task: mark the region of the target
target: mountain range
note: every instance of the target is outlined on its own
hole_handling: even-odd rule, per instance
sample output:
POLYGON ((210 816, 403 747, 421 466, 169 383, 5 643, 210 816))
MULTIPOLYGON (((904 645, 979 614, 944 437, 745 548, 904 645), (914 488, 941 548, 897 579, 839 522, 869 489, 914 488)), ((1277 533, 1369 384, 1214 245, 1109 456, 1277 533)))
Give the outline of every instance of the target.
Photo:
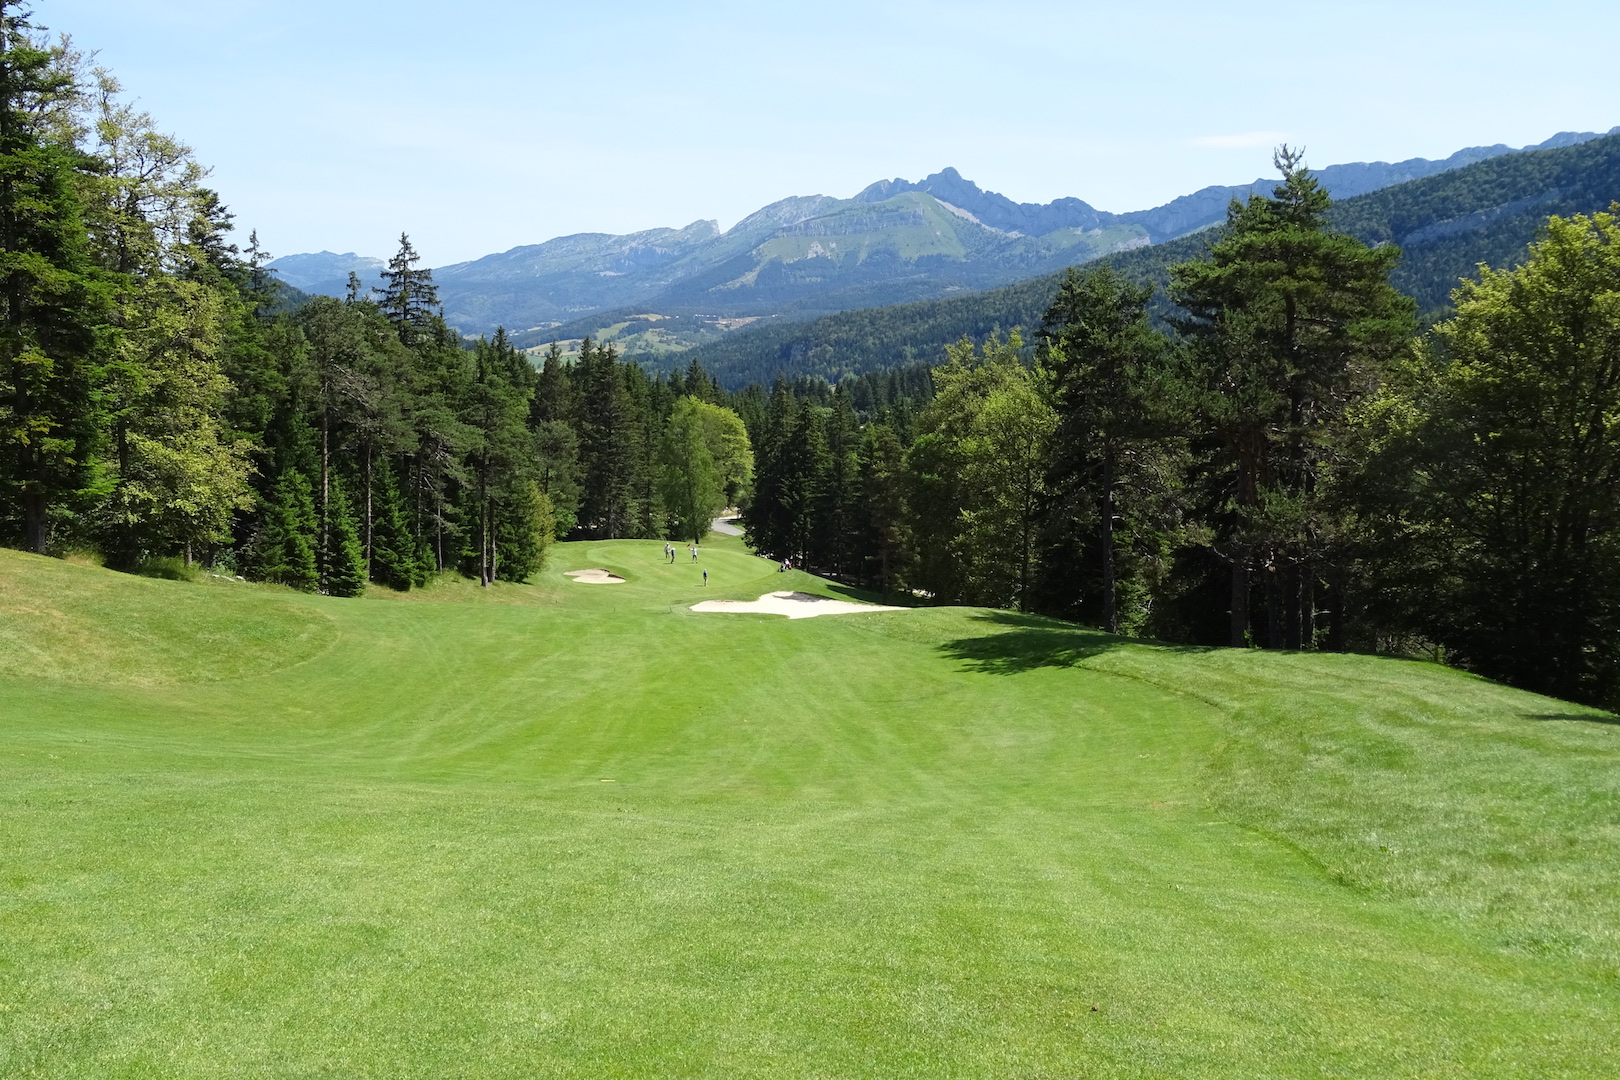
MULTIPOLYGON (((847 200, 821 195, 791 197, 769 204, 723 231, 714 220, 623 235, 580 233, 434 269, 448 322, 471 335, 506 326, 521 346, 607 331, 628 351, 655 354, 681 350, 763 317, 799 321, 838 311, 939 298, 1001 286, 1108 255, 1173 240, 1223 220, 1229 200, 1271 188, 1272 179, 1202 189, 1151 209, 1116 214, 1097 209, 1075 197, 1042 204, 1020 203, 980 187, 948 167, 915 183, 902 179, 878 181, 847 200)), ((1348 198, 1504 155, 1575 145, 1599 136, 1566 131, 1532 147, 1470 147, 1443 159, 1340 164, 1316 171, 1336 198, 1348 198)), ((351 271, 368 287, 380 284, 381 258, 322 252, 286 256, 269 263, 285 283, 307 293, 344 294, 351 271)))
MULTIPOLYGON (((1450 295, 1461 279, 1474 277, 1481 263, 1501 268, 1518 264, 1550 215, 1601 212, 1620 200, 1620 133, 1520 155, 1500 155, 1443 173, 1403 182, 1336 202, 1329 212, 1333 226, 1370 244, 1394 243, 1403 251, 1391 282, 1416 301, 1420 317, 1427 323, 1447 314, 1450 295)), ((938 363, 945 345, 966 337, 978 342, 994 332, 1022 327, 1028 341, 1059 287, 1062 271, 977 293, 907 304, 849 310, 799 322, 760 322, 738 332, 711 338, 678 357, 678 364, 699 363, 730 388, 771 380, 778 374, 820 376, 829 380, 910 363, 938 363)), ((1169 268, 1176 263, 1203 257, 1214 234, 1199 233, 1104 258, 1129 279, 1156 287, 1151 308, 1158 319, 1171 315, 1169 268)))

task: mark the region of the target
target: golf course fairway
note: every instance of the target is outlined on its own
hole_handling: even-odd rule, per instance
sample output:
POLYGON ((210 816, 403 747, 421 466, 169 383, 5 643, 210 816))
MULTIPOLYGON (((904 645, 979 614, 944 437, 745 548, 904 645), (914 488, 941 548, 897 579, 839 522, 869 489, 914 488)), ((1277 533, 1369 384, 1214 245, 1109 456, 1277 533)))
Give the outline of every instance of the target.
POLYGON ((793 590, 849 600, 849 591, 748 555, 738 539, 714 537, 700 559, 666 563, 660 540, 560 544, 530 586, 451 584, 349 601, 221 580, 166 582, 0 550, 0 1077, 168 1078, 867 1077, 1598 1077, 1620 1075, 1620 729, 1614 718, 1432 665, 1362 656, 1189 649, 1134 642, 1006 611, 942 608, 805 617, 691 611, 692 604, 793 590), (564 573, 604 569, 623 583, 579 584, 564 573))

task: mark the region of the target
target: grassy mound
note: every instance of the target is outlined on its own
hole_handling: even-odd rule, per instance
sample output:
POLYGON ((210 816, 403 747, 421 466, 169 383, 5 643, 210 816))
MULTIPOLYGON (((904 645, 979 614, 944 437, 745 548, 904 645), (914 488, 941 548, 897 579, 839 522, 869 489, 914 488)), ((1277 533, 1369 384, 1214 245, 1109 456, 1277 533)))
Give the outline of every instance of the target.
POLYGON ((205 589, 188 582, 120 574, 0 548, 0 676, 43 676, 73 682, 138 685, 248 678, 296 664, 332 645, 337 626, 318 609, 295 602, 291 593, 267 591, 245 583, 221 581, 205 589))
POLYGON ((775 589, 844 594, 717 539, 699 562, 664 563, 659 541, 561 545, 534 584, 483 590, 451 583, 424 592, 348 602, 245 587, 153 581, 0 552, 0 1075, 33 1077, 1028 1076, 1603 1076, 1620 1051, 1620 728, 1613 719, 1426 665, 1365 658, 1168 649, 1002 612, 935 609, 804 619, 689 611, 699 599, 751 599, 775 589), (598 566, 627 579, 611 587, 574 584, 563 572, 598 566))

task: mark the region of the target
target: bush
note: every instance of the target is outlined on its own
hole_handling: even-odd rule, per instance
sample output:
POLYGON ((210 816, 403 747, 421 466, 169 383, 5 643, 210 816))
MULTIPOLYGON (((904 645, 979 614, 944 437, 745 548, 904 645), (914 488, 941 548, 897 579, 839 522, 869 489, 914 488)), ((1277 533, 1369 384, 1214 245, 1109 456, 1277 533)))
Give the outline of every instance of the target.
POLYGON ((148 556, 136 565, 134 573, 141 576, 180 581, 198 581, 202 575, 199 567, 186 564, 184 560, 178 557, 168 557, 148 556))

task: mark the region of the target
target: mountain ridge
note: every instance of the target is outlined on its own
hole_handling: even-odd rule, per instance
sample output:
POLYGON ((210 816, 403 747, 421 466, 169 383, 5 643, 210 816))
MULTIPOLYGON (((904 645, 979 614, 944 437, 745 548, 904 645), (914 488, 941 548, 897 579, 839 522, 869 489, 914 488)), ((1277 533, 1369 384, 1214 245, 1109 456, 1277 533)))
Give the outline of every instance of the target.
MULTIPOLYGON (((1517 264, 1549 215, 1601 211, 1620 198, 1620 133, 1528 154, 1501 155, 1336 202, 1330 212, 1333 226, 1370 244, 1395 243, 1404 250, 1391 282, 1414 299, 1426 321, 1444 314, 1451 290, 1482 262, 1499 268, 1517 264)), ((1027 341, 1058 289, 1062 270, 972 294, 884 307, 853 309, 794 323, 759 323, 705 341, 680 356, 679 363, 698 362, 730 388, 771 380, 778 373, 838 378, 913 362, 937 362, 947 344, 965 337, 981 342, 989 333, 1023 327, 1027 341)), ((1202 255, 1213 235, 1201 231, 1153 246, 1105 257, 1123 274, 1137 283, 1155 285, 1153 308, 1159 318, 1169 313, 1169 266, 1202 255)))
MULTIPOLYGON (((947 168, 914 182, 898 178, 874 182, 847 200, 821 195, 791 196, 763 206, 723 231, 715 220, 700 219, 680 228, 659 227, 627 234, 575 233, 434 269, 447 320, 465 333, 486 333, 504 325, 524 347, 542 343, 557 329, 634 311, 715 318, 774 317, 797 321, 843 310, 922 300, 997 287, 1133 248, 1166 242, 1221 221, 1230 200, 1270 187, 1272 180, 1204 188, 1147 210, 1113 213, 1068 196, 1044 204, 1016 202, 947 168)), ((1462 149, 1447 158, 1331 165, 1316 171, 1323 183, 1341 199, 1500 156, 1573 145, 1601 136, 1564 131, 1541 143, 1517 149, 1500 144, 1462 149)), ((373 286, 382 259, 326 252, 282 257, 269 264, 286 283, 306 292, 343 295, 351 269, 373 286)))

